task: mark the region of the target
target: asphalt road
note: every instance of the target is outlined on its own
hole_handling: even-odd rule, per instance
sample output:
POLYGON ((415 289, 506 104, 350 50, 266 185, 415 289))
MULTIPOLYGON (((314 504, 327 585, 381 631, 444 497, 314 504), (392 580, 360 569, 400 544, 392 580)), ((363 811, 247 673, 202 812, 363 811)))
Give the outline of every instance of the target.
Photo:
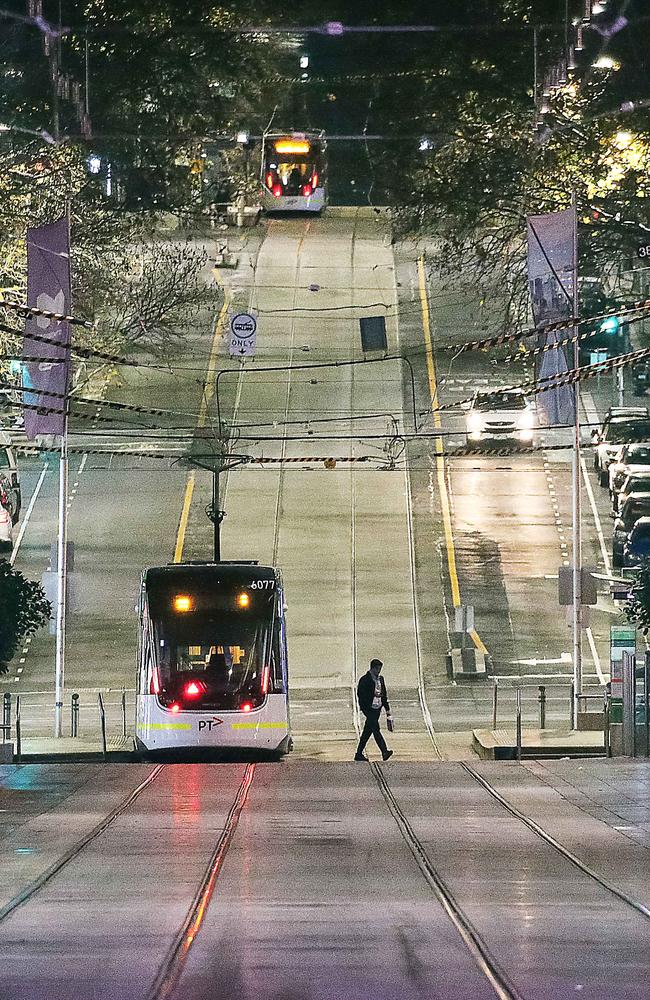
MULTIPOLYGON (((219 417, 237 429, 231 441, 233 468, 221 477, 223 555, 277 563, 283 569, 288 595, 293 721, 300 753, 333 759, 350 757, 358 724, 352 694, 355 680, 373 655, 382 657, 397 719, 396 750, 416 758, 437 753, 429 719, 437 731, 466 730, 489 722, 491 695, 487 683, 453 685, 446 676, 446 655, 453 627, 452 565, 458 578, 460 600, 475 607, 477 635, 500 675, 528 675, 525 715, 534 719, 539 675, 562 675, 563 687, 549 686, 549 717, 568 719, 571 637, 557 599, 556 569, 570 559, 570 453, 547 449, 499 456, 476 455, 438 460, 431 438, 405 444, 400 435, 413 429, 413 409, 423 432, 436 430, 429 410, 435 391, 444 404, 464 399, 475 388, 508 384, 527 374, 521 365, 498 366, 482 352, 453 357, 443 346, 497 329, 497 317, 481 304, 481 290, 471 286, 449 289, 429 270, 425 289, 415 253, 392 249, 384 220, 355 212, 314 219, 271 219, 260 247, 258 236, 241 246, 239 269, 223 276, 230 310, 254 308, 259 320, 257 358, 242 363, 228 359, 224 324, 215 327, 216 313, 206 313, 173 365, 124 370, 108 387, 108 398, 169 409, 167 417, 119 414, 111 427, 100 420, 77 430, 76 446, 108 445, 141 452, 163 442, 170 459, 72 454, 69 494, 70 536, 76 545, 68 639, 66 688, 79 691, 86 727, 97 728, 96 691, 109 691, 112 733, 118 732, 121 688, 132 697, 136 622, 133 610, 142 568, 170 560, 180 541, 183 558, 210 558, 213 531, 203 511, 211 496, 211 475, 193 471, 189 523, 182 539, 178 535, 180 511, 188 493, 188 471, 177 461, 198 422, 218 437, 219 417), (409 367, 397 360, 296 370, 295 366, 362 359, 358 319, 363 315, 386 316, 389 355, 406 353, 413 364, 414 398, 409 367), (425 353, 425 307, 429 315, 435 375, 432 380, 425 353), (238 465, 241 456, 267 459, 266 464, 238 465), (451 533, 444 530, 443 505, 449 506, 451 533), (217 396, 214 372, 224 368, 217 396)), ((31 495, 38 488, 17 556, 17 566, 37 580, 46 571, 56 530, 57 469, 35 458, 23 459, 24 519, 31 495)), ((21 651, 2 687, 22 695, 25 733, 50 730, 54 639, 41 633, 21 651)), ((589 490, 583 489, 584 562, 608 572, 609 502, 591 476, 589 490)), ((607 631, 616 611, 604 593, 592 617, 593 643, 585 641, 585 671, 596 686, 598 669, 607 671, 607 631)), ((585 393, 585 419, 592 420, 612 402, 612 387, 604 382, 585 393)), ((452 447, 464 439, 464 413, 453 409, 441 419, 442 438, 452 447)), ((512 696, 503 691, 504 722, 512 716, 512 696)), ((552 446, 557 439, 548 431, 538 443, 552 446)), ((590 476, 591 454, 585 454, 585 473, 590 476)))
POLYGON ((581 993, 597 1000, 637 998, 645 980, 650 912, 647 880, 648 816, 648 768, 643 762, 557 762, 547 765, 485 764, 469 770, 452 763, 328 764, 294 760, 275 765, 117 765, 0 767, 0 833, 5 861, 0 880, 0 951, 3 999, 10 1000, 120 1000, 255 998, 262 1000, 341 1000, 382 997, 556 1000, 581 993))

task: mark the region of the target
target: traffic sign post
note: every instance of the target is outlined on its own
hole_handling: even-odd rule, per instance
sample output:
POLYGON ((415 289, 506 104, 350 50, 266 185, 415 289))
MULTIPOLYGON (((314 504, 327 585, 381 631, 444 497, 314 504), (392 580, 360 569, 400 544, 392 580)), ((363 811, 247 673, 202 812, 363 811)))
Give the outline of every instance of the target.
POLYGON ((243 357, 255 355, 256 343, 257 319, 250 313, 238 313, 231 318, 230 325, 229 352, 231 356, 243 357))
POLYGON ((636 628, 628 626, 610 626, 610 665, 611 687, 611 714, 610 718, 612 723, 621 723, 623 718, 623 669, 624 653, 629 657, 634 657, 636 652, 636 628))

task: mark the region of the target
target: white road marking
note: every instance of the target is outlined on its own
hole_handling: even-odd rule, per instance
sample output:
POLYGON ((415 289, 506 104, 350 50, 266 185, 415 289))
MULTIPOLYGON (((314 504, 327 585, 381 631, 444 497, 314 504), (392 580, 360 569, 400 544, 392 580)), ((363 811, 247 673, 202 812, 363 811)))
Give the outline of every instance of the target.
POLYGON ((588 639, 595 668, 599 678, 601 685, 605 685, 606 679, 603 673, 600 658, 596 647, 594 638, 591 627, 587 627, 585 631, 588 639))
POLYGON ((12 567, 15 561, 26 530, 26 528, 32 513, 37 499, 43 484, 44 479, 49 467, 47 462, 45 462, 33 493, 31 497, 24 517, 19 532, 18 537, 13 547, 9 562, 12 567))

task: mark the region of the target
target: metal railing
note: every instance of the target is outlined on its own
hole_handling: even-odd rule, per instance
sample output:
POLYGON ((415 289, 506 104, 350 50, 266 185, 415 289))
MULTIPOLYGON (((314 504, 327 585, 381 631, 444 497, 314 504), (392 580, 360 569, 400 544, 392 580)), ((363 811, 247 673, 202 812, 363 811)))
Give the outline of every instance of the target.
POLYGON ((492 729, 498 728, 499 707, 499 690, 506 686, 507 690, 523 691, 534 688, 538 693, 537 700, 539 715, 539 729, 546 728, 549 695, 548 690, 553 688, 562 689, 567 689, 569 693, 568 703, 568 720, 571 727, 575 728, 575 708, 576 702, 586 705, 589 700, 602 700, 602 682, 592 685, 598 692, 590 693, 583 691, 576 698, 572 679, 564 675, 554 674, 540 675, 492 675, 492 729), (546 682, 540 685, 539 681, 546 682))
MULTIPOLYGON (((69 737, 75 739, 84 736, 97 739, 106 758, 110 738, 126 740, 133 730, 134 704, 134 691, 123 688, 117 692, 112 690, 96 692, 96 708, 93 709, 92 700, 74 692, 70 698, 70 724, 69 737)), ((14 758, 19 760, 24 750, 25 740, 51 737, 53 725, 53 708, 49 698, 36 692, 13 696, 11 692, 4 692, 2 699, 2 721, 0 725, 3 745, 10 742, 13 734, 15 738, 14 758)))

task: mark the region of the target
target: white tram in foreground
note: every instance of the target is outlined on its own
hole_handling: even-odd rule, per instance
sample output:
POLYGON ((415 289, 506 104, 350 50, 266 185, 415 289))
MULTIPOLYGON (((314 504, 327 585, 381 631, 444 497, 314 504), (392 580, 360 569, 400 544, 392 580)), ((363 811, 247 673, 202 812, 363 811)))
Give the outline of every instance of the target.
POLYGON ((279 570, 249 562, 221 562, 217 563, 183 563, 145 569, 142 578, 139 607, 140 633, 136 687, 136 742, 139 749, 149 751, 200 749, 243 749, 282 753, 291 749, 288 695, 288 670, 284 596, 279 570))
POLYGON ((327 165, 324 133, 279 133, 266 133, 262 138, 262 205, 265 210, 273 212, 321 212, 327 203, 327 165))

